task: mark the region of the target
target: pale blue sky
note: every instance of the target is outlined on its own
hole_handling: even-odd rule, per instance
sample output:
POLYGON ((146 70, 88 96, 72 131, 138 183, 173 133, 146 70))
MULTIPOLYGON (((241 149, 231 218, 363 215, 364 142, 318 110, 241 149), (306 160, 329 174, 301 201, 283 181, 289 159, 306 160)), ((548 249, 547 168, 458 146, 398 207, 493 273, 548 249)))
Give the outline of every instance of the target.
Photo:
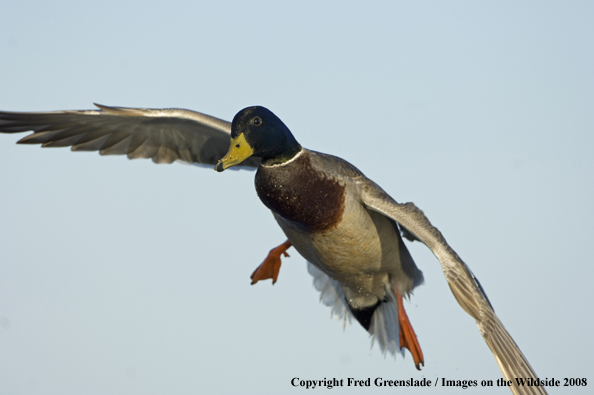
MULTIPOLYGON (((92 102, 119 106, 189 108, 229 120, 243 107, 260 104, 276 112, 305 147, 338 155, 352 162, 399 201, 414 201, 440 230, 481 281, 499 316, 541 378, 587 377, 594 386, 591 330, 593 322, 592 258, 594 182, 594 7, 591 2, 374 2, 363 6, 358 2, 235 2, 5 1, 0 4, 0 110, 37 111, 92 108, 92 102)), ((0 354, 0 394, 159 394, 303 392, 290 386, 291 378, 434 378, 492 380, 502 377, 473 320, 462 311, 449 291, 436 258, 420 244, 409 247, 426 280, 406 307, 426 357, 426 367, 417 373, 410 358, 383 358, 361 327, 329 320, 330 309, 320 304, 303 260, 295 251, 284 262, 277 285, 249 283, 249 276, 271 248, 285 240, 282 233, 254 192, 252 172, 217 172, 178 164, 156 166, 153 162, 13 144, 22 136, 1 135, 0 140, 0 354)), ((453 388, 439 393, 508 394, 501 388, 465 390, 453 388)), ((586 394, 590 389, 565 387, 549 393, 586 394)))

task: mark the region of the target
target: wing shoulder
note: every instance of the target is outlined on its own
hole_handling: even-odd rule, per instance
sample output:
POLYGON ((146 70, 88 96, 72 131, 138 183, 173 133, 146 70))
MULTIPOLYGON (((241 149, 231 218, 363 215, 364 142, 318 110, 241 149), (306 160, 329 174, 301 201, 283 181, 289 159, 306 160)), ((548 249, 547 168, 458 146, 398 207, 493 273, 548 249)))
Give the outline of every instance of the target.
POLYGON ((357 180, 365 176, 363 174, 359 169, 346 160, 339 157, 310 150, 307 150, 311 159, 313 166, 317 169, 332 177, 340 179, 348 179, 357 180))

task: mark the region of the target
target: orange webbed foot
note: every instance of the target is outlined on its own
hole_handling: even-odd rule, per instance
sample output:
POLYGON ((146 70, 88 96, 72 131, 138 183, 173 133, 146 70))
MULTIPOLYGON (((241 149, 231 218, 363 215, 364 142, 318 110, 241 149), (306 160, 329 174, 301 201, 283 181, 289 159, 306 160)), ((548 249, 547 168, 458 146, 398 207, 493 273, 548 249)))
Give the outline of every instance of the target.
POLYGON ((281 265, 281 256, 289 257, 289 254, 285 251, 293 245, 288 239, 287 241, 271 250, 263 262, 251 275, 252 285, 259 281, 271 278, 272 280, 272 284, 275 284, 277 280, 281 265))
POLYGON ((416 368, 421 371, 420 366, 424 366, 424 357, 415 333, 404 309, 403 303, 403 299, 400 293, 396 291, 398 302, 399 335, 400 345, 401 349, 405 348, 409 350, 413 358, 416 368))

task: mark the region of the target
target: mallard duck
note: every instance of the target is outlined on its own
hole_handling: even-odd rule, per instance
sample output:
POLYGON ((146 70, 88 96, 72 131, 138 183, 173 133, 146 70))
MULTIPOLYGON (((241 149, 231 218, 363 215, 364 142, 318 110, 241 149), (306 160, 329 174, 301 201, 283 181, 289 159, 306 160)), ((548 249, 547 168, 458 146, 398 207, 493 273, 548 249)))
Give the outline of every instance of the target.
MULTIPOLYGON (((231 123, 197 112, 179 109, 146 109, 98 106, 98 110, 26 113, 0 112, 0 133, 35 132, 19 140, 20 144, 40 144, 44 147, 70 147, 74 151, 99 151, 101 155, 127 155, 129 159, 150 158, 156 163, 185 162, 200 165, 214 165, 217 171, 241 168, 257 169, 255 177, 256 193, 269 209, 288 239, 273 250, 251 276, 252 284, 267 279, 277 282, 282 257, 292 246, 307 260, 309 271, 324 303, 332 307, 334 314, 340 317, 354 317, 371 335, 383 352, 396 353, 408 348, 418 369, 424 364, 423 354, 401 301, 423 282, 423 274, 417 267, 403 240, 418 241, 426 245, 438 259, 453 295, 463 309, 475 319, 506 380, 513 380, 517 377, 538 377, 495 313, 479 281, 419 208, 412 203, 398 203, 354 166, 343 159, 303 148, 283 122, 268 109, 258 106, 245 108, 236 115, 231 123)), ((542 387, 519 387, 514 385, 509 388, 516 394, 546 393, 542 387)))

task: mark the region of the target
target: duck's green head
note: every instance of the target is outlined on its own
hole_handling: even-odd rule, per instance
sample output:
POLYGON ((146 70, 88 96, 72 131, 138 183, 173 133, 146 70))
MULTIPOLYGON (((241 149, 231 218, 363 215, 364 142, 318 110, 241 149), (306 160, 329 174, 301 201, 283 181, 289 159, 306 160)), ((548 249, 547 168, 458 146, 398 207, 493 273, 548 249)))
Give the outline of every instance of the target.
POLYGON ((282 163, 292 158, 300 151, 301 147, 285 124, 274 114, 269 110, 259 105, 242 109, 232 120, 231 141, 228 153, 217 163, 215 170, 220 172, 240 163, 251 156, 261 157, 266 164, 282 163))

